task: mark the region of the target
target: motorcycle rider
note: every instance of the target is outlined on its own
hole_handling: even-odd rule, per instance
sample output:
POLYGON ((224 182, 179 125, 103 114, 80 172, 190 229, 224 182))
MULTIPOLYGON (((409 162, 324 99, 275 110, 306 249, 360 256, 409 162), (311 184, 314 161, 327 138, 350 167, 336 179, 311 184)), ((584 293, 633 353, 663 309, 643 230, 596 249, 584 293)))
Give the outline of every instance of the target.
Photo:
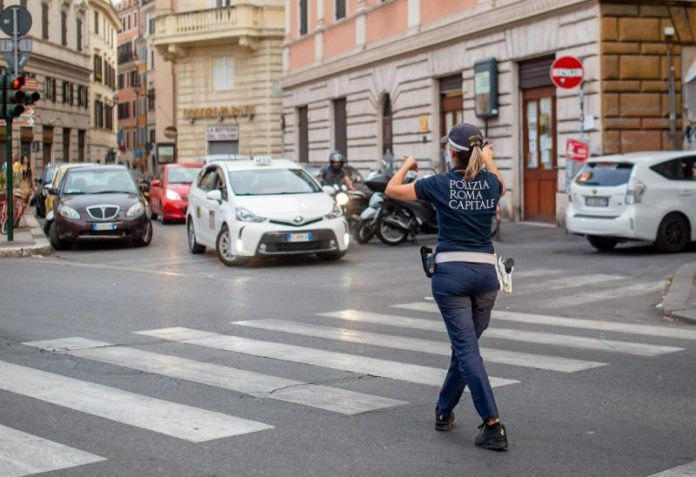
POLYGON ((327 185, 332 186, 345 184, 350 190, 354 190, 354 185, 348 172, 344 169, 345 157, 337 150, 332 150, 329 155, 329 165, 325 166, 321 171, 321 181, 322 185, 327 185))
POLYGON ((411 170, 417 170, 417 161, 411 156, 407 157, 403 165, 387 185, 386 195, 398 200, 427 200, 434 205, 438 213, 439 232, 432 286, 433 295, 443 317, 452 347, 451 363, 437 402, 435 426, 437 431, 449 431, 454 423, 454 409, 461 397, 465 387, 469 387, 475 408, 483 421, 474 441, 477 446, 493 450, 501 450, 508 447, 506 428, 501 422, 491 386, 480 353, 478 340, 489 323, 499 287, 494 250, 491 239, 490 226, 499 199, 505 191, 504 182, 493 161, 492 147, 484 143, 481 131, 473 125, 461 123, 452 127, 443 141, 447 144, 449 157, 453 164, 453 170, 408 184, 403 184, 406 174, 411 170))

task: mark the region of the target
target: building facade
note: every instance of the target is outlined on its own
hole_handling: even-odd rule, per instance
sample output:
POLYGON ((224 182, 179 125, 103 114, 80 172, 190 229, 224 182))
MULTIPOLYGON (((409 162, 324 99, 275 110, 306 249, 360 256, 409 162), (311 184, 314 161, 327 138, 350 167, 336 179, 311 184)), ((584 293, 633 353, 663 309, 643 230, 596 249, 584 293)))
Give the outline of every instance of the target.
MULTIPOLYGON (((173 109, 174 123, 156 131, 157 140, 174 141, 178 160, 183 161, 195 160, 204 154, 231 153, 254 155, 279 155, 282 151, 281 136, 282 102, 279 81, 282 71, 282 45, 284 33, 284 6, 282 0, 259 0, 252 2, 241 2, 198 0, 157 0, 154 43, 159 55, 172 66, 173 102, 164 101, 163 110, 159 110, 159 85, 156 84, 158 116, 168 117, 169 103, 173 109)), ((156 78, 165 81, 170 72, 165 68, 156 72, 156 78)))
MULTIPOLYGON (((90 125, 89 89, 91 70, 91 58, 89 53, 88 6, 86 0, 67 1, 57 0, 45 0, 32 2, 4 1, 4 7, 14 4, 24 4, 33 17, 32 27, 28 34, 33 40, 33 53, 24 70, 41 96, 41 100, 29 111, 13 123, 13 151, 30 156, 38 173, 50 162, 71 161, 85 161, 88 157, 88 132, 90 125)), ((0 129, 0 157, 5 160, 5 127, 0 129)))
POLYGON ((696 13, 691 2, 618 2, 587 0, 288 0, 284 49, 283 143, 285 155, 302 162, 325 163, 331 149, 337 148, 346 154, 350 162, 364 169, 372 169, 386 152, 394 155, 415 154, 423 169, 442 170, 444 153, 438 140, 455 123, 463 120, 479 125, 494 145, 497 161, 509 189, 501 204, 503 215, 511 219, 550 222, 560 221, 567 203, 566 184, 577 166, 566 158, 565 147, 570 138, 589 142, 591 155, 670 147, 669 49, 676 72, 675 134, 682 136, 681 57, 683 49, 693 44, 696 33, 696 13), (581 60, 585 74, 582 87, 567 89, 554 87, 549 72, 554 59, 569 55, 581 60), (676 29, 674 36, 665 36, 666 26, 676 29), (497 87, 497 105, 490 101, 497 87))
POLYGON ((116 113, 117 95, 117 33, 120 26, 120 20, 112 3, 108 0, 89 0, 89 49, 92 60, 92 72, 89 93, 89 103, 91 111, 91 127, 88 133, 89 153, 89 160, 94 162, 107 163, 115 162, 116 158, 117 144, 116 136, 117 132, 116 113))

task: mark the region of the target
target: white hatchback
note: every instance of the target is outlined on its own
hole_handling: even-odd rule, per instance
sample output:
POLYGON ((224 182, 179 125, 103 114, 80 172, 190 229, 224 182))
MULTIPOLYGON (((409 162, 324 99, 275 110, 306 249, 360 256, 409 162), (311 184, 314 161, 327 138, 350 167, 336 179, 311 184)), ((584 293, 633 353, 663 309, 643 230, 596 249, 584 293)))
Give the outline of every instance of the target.
POLYGON ((255 256, 262 257, 299 254, 316 254, 320 259, 337 260, 344 256, 349 247, 349 228, 341 210, 312 177, 298 164, 288 160, 264 158, 212 161, 202 169, 190 190, 186 224, 190 253, 203 253, 207 247, 214 247, 220 260, 227 266, 242 265, 255 256))
POLYGON ((566 226, 569 232, 586 236, 591 245, 600 250, 612 250, 619 242, 631 240, 653 241, 658 250, 665 252, 677 252, 683 250, 690 241, 696 241, 696 152, 680 151, 676 152, 644 152, 591 158, 575 178, 570 190, 570 204, 566 211, 566 226))

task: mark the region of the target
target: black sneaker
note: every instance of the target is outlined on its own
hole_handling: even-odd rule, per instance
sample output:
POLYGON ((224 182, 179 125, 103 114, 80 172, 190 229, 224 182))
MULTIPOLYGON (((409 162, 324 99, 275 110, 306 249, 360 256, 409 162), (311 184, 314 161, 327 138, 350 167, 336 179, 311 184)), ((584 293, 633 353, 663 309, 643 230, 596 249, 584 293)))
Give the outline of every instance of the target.
POLYGON ((493 427, 489 427, 483 424, 479 426, 480 431, 475 438, 475 445, 486 449, 495 450, 505 450, 508 446, 506 427, 501 423, 497 423, 493 427))
POLYGON ((442 413, 436 407, 436 416, 435 429, 438 431, 448 431, 452 429, 455 420, 455 416, 453 411, 448 414, 442 413))

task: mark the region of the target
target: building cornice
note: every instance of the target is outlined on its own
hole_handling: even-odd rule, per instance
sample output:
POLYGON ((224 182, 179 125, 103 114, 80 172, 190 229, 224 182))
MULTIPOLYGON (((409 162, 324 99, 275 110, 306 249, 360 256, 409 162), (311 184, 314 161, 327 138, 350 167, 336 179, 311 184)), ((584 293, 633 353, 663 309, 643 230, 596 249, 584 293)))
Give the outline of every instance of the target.
POLYGON ((313 65, 289 74, 281 79, 282 88, 290 88, 348 71, 369 66, 376 63, 383 62, 385 58, 391 58, 413 53, 481 33, 498 29, 505 26, 521 22, 537 16, 542 16, 558 10, 585 4, 590 5, 595 4, 598 0, 526 0, 476 13, 469 10, 447 19, 445 23, 434 23, 416 34, 406 33, 364 50, 359 49, 319 65, 313 65))
POLYGON ((89 6, 91 10, 95 9, 100 10, 102 14, 106 13, 111 23, 111 26, 117 29, 120 27, 120 18, 118 13, 113 3, 109 0, 89 0, 89 6))

